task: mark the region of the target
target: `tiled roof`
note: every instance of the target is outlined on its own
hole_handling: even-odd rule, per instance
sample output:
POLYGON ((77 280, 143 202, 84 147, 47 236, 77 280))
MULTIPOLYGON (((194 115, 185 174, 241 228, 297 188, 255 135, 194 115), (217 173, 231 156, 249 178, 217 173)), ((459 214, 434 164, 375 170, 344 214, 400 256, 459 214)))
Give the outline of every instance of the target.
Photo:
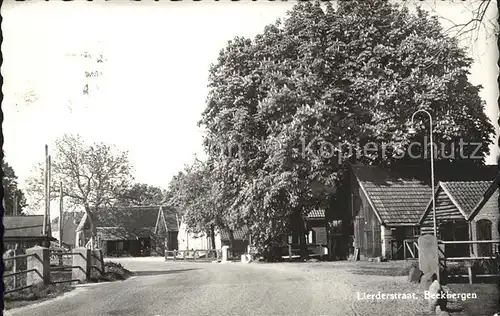
POLYGON ((470 221, 474 219, 477 214, 484 209, 486 213, 494 212, 498 211, 499 198, 500 172, 492 183, 488 189, 483 195, 481 199, 475 207, 469 216, 468 220, 470 221), (493 198, 494 203, 486 203, 493 198))
MULTIPOLYGON (((243 228, 233 231, 233 236, 235 240, 244 240, 249 237, 247 236, 248 230, 246 227, 243 227, 243 228)), ((221 240, 226 241, 230 240, 229 236, 229 232, 225 230, 222 230, 221 233, 221 240)))
POLYGON ((168 231, 173 232, 178 231, 179 226, 178 228, 179 223, 177 221, 177 212, 174 208, 166 206, 162 206, 163 213, 168 231))
POLYGON ((384 223, 388 225, 417 225, 431 197, 432 192, 431 187, 419 180, 408 178, 403 178, 394 172, 377 167, 354 165, 353 170, 359 182, 372 202, 374 207, 384 223))
POLYGON ((159 208, 159 206, 138 206, 136 207, 119 207, 100 211, 95 215, 97 224, 96 227, 118 227, 135 229, 148 228, 154 229, 156 224, 159 208))
POLYGON ((44 215, 27 215, 25 216, 4 216, 3 221, 4 229, 4 237, 38 237, 42 236, 43 227, 43 223, 44 215))
POLYGON ((491 185, 493 181, 471 181, 467 182, 461 181, 457 181, 455 182, 441 182, 440 184, 446 193, 454 203, 458 204, 457 207, 468 217, 480 201, 485 193, 491 185))
POLYGON ((133 232, 122 227, 97 227, 97 235, 100 240, 135 240, 141 237, 146 237, 150 236, 151 229, 142 229, 137 231, 133 231, 133 232))
POLYGON ((307 218, 325 218, 325 210, 321 209, 316 209, 311 211, 310 211, 307 216, 307 218))

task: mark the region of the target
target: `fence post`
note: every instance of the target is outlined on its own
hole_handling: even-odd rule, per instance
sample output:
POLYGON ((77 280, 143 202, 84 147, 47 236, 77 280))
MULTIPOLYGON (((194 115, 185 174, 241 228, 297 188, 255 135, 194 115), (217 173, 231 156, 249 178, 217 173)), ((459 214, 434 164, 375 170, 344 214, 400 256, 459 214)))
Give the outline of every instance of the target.
POLYGON ((101 276, 104 272, 104 266, 103 257, 103 253, 101 249, 96 249, 91 251, 91 259, 92 267, 96 269, 99 273, 101 276))
POLYGON ((289 242, 288 246, 289 260, 290 261, 292 261, 292 246, 289 242))
POLYGON ((222 249, 222 258, 221 262, 223 263, 228 262, 228 252, 229 246, 223 246, 222 249))
POLYGON ((82 282, 88 281, 90 277, 91 255, 91 250, 83 247, 73 249, 73 254, 74 252, 72 263, 73 261, 72 267, 73 265, 72 272, 72 279, 76 279, 82 282))
POLYGON ((27 257, 27 270, 33 269, 37 270, 27 273, 27 285, 32 285, 43 282, 45 284, 50 284, 50 256, 49 249, 44 247, 36 246, 32 248, 26 249, 26 254, 30 255, 32 256, 27 257))
MULTIPOLYGON (((13 261, 12 272, 15 273, 17 272, 17 258, 15 258, 11 261, 13 261)), ((17 288, 17 275, 14 275, 13 278, 13 287, 14 289, 17 288)))

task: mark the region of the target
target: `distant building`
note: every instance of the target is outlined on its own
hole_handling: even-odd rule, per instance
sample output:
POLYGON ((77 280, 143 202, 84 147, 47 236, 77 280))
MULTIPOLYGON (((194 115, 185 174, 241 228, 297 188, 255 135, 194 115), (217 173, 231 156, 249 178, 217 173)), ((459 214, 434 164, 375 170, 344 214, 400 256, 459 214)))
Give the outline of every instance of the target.
MULTIPOLYGON (((165 249, 177 249, 177 242, 178 226, 176 222, 176 215, 175 211, 167 206, 136 206, 132 207, 118 207, 100 210, 94 214, 97 233, 97 247, 102 249, 105 255, 112 256, 118 256, 127 255, 131 256, 152 255, 162 255, 165 249)), ((82 245, 87 245, 90 238, 90 222, 86 213, 84 214, 76 230, 77 233, 82 232, 80 240, 75 241, 82 245)))
MULTIPOLYGON (((3 238, 4 240, 4 249, 14 249, 16 244, 21 248, 28 248, 43 244, 43 242, 47 240, 47 237, 43 235, 43 227, 44 215, 24 215, 22 216, 3 216, 4 234, 3 238)), ((51 240, 56 240, 53 238, 48 238, 51 240)))
MULTIPOLYGON (((211 237, 204 233, 192 233, 188 232, 187 226, 185 223, 181 223, 178 236, 179 250, 203 250, 212 249, 212 244, 211 237)), ((249 244, 248 228, 244 228, 233 231, 233 248, 240 252, 245 252, 249 244)), ((230 246, 230 233, 226 230, 217 231, 216 229, 214 239, 215 245, 215 249, 220 249, 224 246, 230 246)))
MULTIPOLYGON (((63 215, 63 241, 62 239, 63 244, 70 248, 74 248, 76 245, 76 236, 75 232, 78 225, 86 212, 65 212, 63 215)), ((57 217, 52 220, 51 226, 52 230, 52 236, 58 240, 60 240, 59 217, 57 217)))

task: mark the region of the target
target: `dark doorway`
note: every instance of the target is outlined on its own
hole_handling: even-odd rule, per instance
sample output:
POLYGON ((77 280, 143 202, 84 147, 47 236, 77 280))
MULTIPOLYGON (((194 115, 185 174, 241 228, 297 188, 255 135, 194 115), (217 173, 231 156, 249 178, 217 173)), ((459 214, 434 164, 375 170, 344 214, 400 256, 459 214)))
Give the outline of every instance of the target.
MULTIPOLYGON (((490 220, 486 219, 482 219, 476 222, 476 237, 478 241, 481 240, 492 240, 492 223, 490 220)), ((477 248, 478 250, 478 256, 492 256, 493 252, 492 249, 492 244, 478 244, 477 248)))
MULTIPOLYGON (((453 221, 442 224, 440 227, 441 240, 446 241, 469 241, 469 224, 465 221, 453 221)), ((445 247, 445 257, 468 257, 470 254, 470 244, 447 244, 445 247)))

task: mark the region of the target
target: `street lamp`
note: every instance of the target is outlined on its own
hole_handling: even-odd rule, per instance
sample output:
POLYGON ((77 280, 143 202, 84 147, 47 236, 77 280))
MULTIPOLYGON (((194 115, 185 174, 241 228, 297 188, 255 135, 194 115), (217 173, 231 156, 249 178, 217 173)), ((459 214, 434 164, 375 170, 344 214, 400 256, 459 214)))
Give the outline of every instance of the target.
POLYGON ((430 160, 431 174, 431 181, 432 199, 433 215, 434 235, 437 237, 436 211, 435 202, 435 198, 434 175, 434 148, 432 127, 433 123, 431 114, 427 110, 420 109, 413 113, 411 120, 411 126, 408 130, 408 134, 415 134, 417 130, 413 127, 414 123, 414 118, 416 114, 422 112, 428 115, 429 119, 429 123, 431 152, 430 160))

